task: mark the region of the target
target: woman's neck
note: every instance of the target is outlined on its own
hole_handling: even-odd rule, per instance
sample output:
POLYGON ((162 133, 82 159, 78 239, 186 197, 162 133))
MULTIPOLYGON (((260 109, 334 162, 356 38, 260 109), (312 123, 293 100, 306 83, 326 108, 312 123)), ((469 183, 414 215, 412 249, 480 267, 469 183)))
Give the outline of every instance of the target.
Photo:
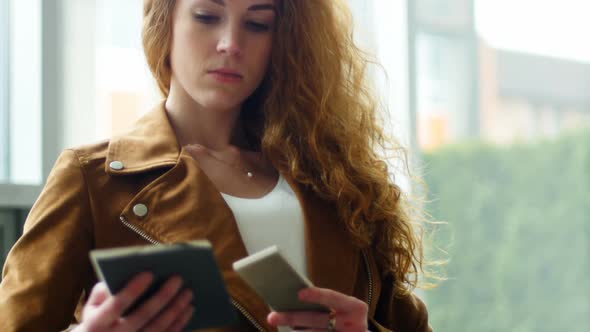
POLYGON ((171 93, 168 97, 165 104, 166 111, 173 129, 174 129, 180 146, 195 144, 199 144, 213 150, 220 151, 224 150, 231 146, 241 128, 238 127, 240 107, 230 110, 209 109, 197 103, 191 97, 185 98, 180 97, 176 94, 171 93))

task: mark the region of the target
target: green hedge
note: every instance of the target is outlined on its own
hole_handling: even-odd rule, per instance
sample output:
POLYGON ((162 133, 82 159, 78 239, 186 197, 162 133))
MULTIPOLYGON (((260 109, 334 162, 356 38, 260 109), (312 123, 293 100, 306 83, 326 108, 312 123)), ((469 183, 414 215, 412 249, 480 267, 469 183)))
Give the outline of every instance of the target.
POLYGON ((425 179, 429 189, 428 211, 434 219, 447 222, 438 236, 437 242, 449 252, 450 261, 446 268, 447 280, 436 289, 427 293, 432 325, 437 332, 474 331, 590 331, 590 133, 580 132, 565 135, 554 141, 498 147, 475 142, 447 147, 425 155, 425 179))

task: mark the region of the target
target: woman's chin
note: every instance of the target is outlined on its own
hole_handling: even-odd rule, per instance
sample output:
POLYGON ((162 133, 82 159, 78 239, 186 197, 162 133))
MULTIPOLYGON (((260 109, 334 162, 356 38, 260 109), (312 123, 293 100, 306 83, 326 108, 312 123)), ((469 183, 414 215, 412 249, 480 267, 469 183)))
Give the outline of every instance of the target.
POLYGON ((243 103, 246 98, 240 98, 242 97, 225 91, 223 92, 215 92, 209 93, 204 96, 201 95, 201 98, 194 98, 195 101, 202 106, 207 109, 230 110, 236 109, 243 103))

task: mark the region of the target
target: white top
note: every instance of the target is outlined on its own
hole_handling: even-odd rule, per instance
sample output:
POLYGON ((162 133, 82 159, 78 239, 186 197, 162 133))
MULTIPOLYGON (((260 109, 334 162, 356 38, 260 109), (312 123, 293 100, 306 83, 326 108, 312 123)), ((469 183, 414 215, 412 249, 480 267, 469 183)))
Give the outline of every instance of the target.
POLYGON ((238 197, 221 193, 233 213, 248 254, 252 254, 273 245, 277 245, 289 263, 302 275, 307 276, 305 249, 304 226, 302 209, 298 199, 287 181, 280 174, 277 183, 273 189, 263 197, 254 199, 238 197))

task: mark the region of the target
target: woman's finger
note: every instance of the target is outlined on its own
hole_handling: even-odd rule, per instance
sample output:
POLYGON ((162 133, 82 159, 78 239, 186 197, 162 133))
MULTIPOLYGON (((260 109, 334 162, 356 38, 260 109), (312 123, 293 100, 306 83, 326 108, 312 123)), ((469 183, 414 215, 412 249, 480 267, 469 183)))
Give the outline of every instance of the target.
POLYGON ((214 168, 219 167, 219 160, 215 158, 207 148, 203 146, 198 144, 188 145, 184 147, 198 163, 200 167, 207 168, 207 167, 214 168))
POLYGON ((300 291, 298 295, 300 300, 311 303, 321 304, 333 310, 332 314, 308 312, 272 313, 267 318, 270 324, 277 326, 279 325, 297 327, 303 327, 306 329, 319 329, 324 330, 328 329, 331 316, 335 318, 335 329, 342 332, 349 331, 365 331, 367 326, 368 307, 366 303, 354 297, 343 294, 333 290, 322 288, 312 287, 300 291))
POLYGON ((354 297, 346 295, 330 289, 314 287, 304 289, 299 292, 299 299, 306 302, 321 304, 338 312, 361 312, 366 310, 366 304, 362 301, 354 297))
POLYGON ((171 326, 177 321, 182 318, 185 310, 190 304, 193 297, 191 290, 185 290, 176 296, 176 297, 156 318, 149 322, 146 326, 142 331, 146 332, 169 331, 171 326))
POLYGON ((181 332, 188 323, 192 317, 194 313, 195 308, 191 305, 189 305, 183 312, 178 320, 176 320, 173 324, 168 330, 168 332, 181 332))
POLYGON ((288 326, 307 329, 315 328, 318 329, 325 329, 328 327, 329 315, 330 314, 318 312, 293 312, 289 313, 283 312, 272 312, 268 315, 267 319, 269 323, 274 326, 288 326))
POLYGON ((139 329, 144 326, 156 316, 165 306, 169 304, 179 291, 182 285, 182 278, 175 276, 168 279, 160 289, 136 310, 124 319, 124 325, 133 330, 139 329))
POLYGON ((191 145, 186 145, 185 148, 194 158, 198 160, 202 160, 202 157, 214 158, 211 151, 204 146, 199 144, 189 144, 191 145))
POLYGON ((96 311, 99 306, 111 296, 104 282, 98 282, 92 289, 87 302, 84 306, 82 313, 83 322, 91 327, 105 326, 113 322, 116 319, 112 319, 109 321, 104 320, 106 319, 101 319, 101 317, 97 317, 97 313, 96 311))
MULTIPOLYGON (((273 312, 266 317, 270 325, 277 326, 289 326, 296 330, 328 330, 331 318, 330 314, 311 312, 280 312, 273 312)), ((367 329, 367 316, 356 313, 334 313, 335 323, 334 330, 343 332, 356 331, 361 331, 365 332, 367 329)))
MULTIPOLYGON (((90 326, 111 326, 113 322, 119 319, 123 312, 147 289, 153 280, 153 274, 146 272, 139 274, 128 283, 119 293, 114 296, 110 295, 93 311, 87 322, 90 326)), ((101 293, 103 292, 102 286, 99 286, 98 292, 101 293)), ((93 301, 97 301, 100 296, 98 293, 93 301)))
POLYGON ((98 282, 92 289, 89 298, 86 305, 97 306, 103 303, 110 295, 110 294, 106 285, 104 282, 98 282))

